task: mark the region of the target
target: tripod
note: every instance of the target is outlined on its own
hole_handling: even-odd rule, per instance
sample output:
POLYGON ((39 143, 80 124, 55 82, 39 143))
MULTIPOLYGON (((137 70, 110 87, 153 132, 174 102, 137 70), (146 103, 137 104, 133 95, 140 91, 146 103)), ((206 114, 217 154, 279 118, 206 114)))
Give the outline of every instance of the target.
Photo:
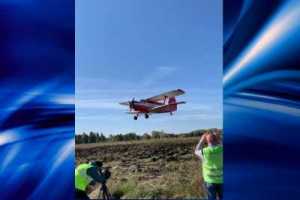
POLYGON ((103 183, 100 189, 99 196, 98 194, 98 199, 109 200, 113 199, 112 198, 112 197, 105 183, 103 183))

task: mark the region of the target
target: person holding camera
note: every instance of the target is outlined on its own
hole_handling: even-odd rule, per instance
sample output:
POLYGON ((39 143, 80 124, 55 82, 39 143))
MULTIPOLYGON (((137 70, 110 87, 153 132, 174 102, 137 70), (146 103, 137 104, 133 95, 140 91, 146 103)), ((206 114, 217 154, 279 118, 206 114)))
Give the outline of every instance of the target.
POLYGON ((78 200, 87 200, 91 199, 88 196, 88 195, 97 183, 105 184, 107 180, 110 177, 110 173, 107 169, 104 174, 102 171, 102 162, 98 161, 94 161, 87 163, 83 163, 77 166, 75 170, 75 198, 78 200))
POLYGON ((208 193, 208 200, 223 200, 223 147, 221 141, 220 135, 214 132, 208 132, 203 134, 195 150, 195 154, 201 159, 202 163, 202 171, 204 180, 208 193))

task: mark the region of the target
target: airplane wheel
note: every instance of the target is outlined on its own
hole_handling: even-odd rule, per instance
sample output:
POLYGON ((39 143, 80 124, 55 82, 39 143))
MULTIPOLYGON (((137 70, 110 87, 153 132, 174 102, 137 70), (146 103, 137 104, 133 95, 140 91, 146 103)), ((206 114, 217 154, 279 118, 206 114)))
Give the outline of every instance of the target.
POLYGON ((147 114, 145 114, 145 118, 148 119, 149 117, 149 115, 147 114))
POLYGON ((134 116, 134 120, 137 120, 139 118, 136 116, 134 116))

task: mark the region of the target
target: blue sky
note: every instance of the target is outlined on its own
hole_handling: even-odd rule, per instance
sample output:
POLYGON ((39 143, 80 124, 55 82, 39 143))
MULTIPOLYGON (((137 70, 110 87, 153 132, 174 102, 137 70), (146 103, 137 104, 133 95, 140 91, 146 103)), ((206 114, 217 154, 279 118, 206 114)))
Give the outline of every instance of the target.
POLYGON ((115 0, 111 1, 97 0, 77 0, 76 5, 76 133, 95 131, 102 132, 107 135, 112 134, 134 132, 141 134, 155 130, 163 130, 169 132, 185 132, 201 128, 222 127, 222 5, 220 1, 178 0, 153 0, 149 1, 131 0, 115 0), (129 100, 134 97, 137 99, 150 97, 169 90, 179 88, 184 89, 187 93, 177 99, 187 101, 186 105, 181 105, 175 115, 171 116, 169 114, 153 115, 146 120, 142 115, 137 121, 133 120, 133 116, 126 114, 128 108, 121 106, 118 102, 129 100))

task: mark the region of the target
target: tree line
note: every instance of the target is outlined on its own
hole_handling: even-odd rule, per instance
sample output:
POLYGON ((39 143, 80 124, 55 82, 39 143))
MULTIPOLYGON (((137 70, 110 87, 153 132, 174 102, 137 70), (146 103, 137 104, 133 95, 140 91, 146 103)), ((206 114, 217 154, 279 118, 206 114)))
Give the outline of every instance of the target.
POLYGON ((221 133, 222 133, 222 129, 211 128, 213 129, 202 129, 196 130, 186 133, 180 133, 176 134, 172 133, 167 133, 163 131, 157 131, 155 130, 150 133, 144 133, 143 135, 139 135, 133 132, 128 133, 124 134, 119 134, 106 136, 102 133, 94 132, 92 131, 88 133, 88 134, 84 132, 81 134, 76 134, 75 137, 75 143, 78 144, 82 144, 95 143, 113 141, 123 141, 142 140, 155 139, 164 138, 168 138, 187 137, 191 137, 200 136, 207 131, 215 131, 221 133))

